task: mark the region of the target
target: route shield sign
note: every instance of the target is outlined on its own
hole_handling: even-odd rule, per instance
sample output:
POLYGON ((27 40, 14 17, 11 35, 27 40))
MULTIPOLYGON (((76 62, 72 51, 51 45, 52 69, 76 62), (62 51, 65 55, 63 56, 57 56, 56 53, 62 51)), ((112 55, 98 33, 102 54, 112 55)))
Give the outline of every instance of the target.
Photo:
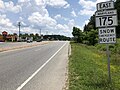
POLYGON ((109 16, 102 16, 96 17, 96 27, 102 27, 113 26, 117 26, 118 25, 117 20, 117 15, 113 15, 109 16))

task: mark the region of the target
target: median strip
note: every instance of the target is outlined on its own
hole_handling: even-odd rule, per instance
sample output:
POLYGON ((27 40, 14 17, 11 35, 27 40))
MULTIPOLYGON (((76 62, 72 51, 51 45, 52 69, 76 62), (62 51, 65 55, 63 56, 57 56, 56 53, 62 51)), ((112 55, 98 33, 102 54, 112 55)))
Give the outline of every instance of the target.
POLYGON ((42 45, 50 43, 48 42, 40 42, 42 43, 37 43, 29 45, 25 45, 13 47, 5 48, 0 48, 0 52, 9 51, 18 49, 22 49, 32 47, 42 45))

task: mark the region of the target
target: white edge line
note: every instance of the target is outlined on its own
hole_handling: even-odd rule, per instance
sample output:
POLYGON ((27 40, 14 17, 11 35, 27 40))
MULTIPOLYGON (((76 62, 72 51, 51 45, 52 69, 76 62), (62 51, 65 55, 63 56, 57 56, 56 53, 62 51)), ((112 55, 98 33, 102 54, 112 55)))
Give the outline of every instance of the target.
POLYGON ((38 69, 25 81, 15 90, 21 90, 33 77, 44 67, 45 67, 46 64, 51 61, 54 56, 68 43, 65 43, 55 54, 51 57, 38 69))

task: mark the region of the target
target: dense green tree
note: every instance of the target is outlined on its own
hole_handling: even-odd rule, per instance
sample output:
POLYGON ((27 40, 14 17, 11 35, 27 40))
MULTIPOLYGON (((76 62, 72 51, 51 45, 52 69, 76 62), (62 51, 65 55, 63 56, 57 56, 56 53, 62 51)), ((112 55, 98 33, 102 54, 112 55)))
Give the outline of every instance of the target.
POLYGON ((36 39, 34 34, 32 33, 31 32, 30 37, 33 37, 33 41, 37 40, 36 39))
POLYGON ((34 34, 32 33, 31 32, 30 37, 34 37, 34 34))
POLYGON ((84 29, 85 33, 87 31, 93 30, 92 29, 96 30, 95 21, 95 15, 94 15, 92 16, 91 16, 89 21, 87 25, 85 24, 84 29))
POLYGON ((120 37, 120 0, 116 0, 115 5, 116 10, 117 9, 118 22, 118 25, 116 29, 117 38, 118 37, 120 37))
POLYGON ((68 37, 61 35, 46 35, 42 37, 46 40, 50 39, 48 40, 70 40, 70 37, 68 37))
POLYGON ((12 34, 17 36, 17 33, 14 33, 12 34))
POLYGON ((72 35, 74 36, 74 40, 77 42, 81 43, 83 40, 83 36, 82 32, 79 28, 75 27, 73 27, 73 30, 72 35))
POLYGON ((88 28, 86 24, 85 24, 84 28, 84 32, 88 31, 88 28))
POLYGON ((98 44, 98 31, 93 29, 87 33, 86 36, 88 38, 85 38, 89 41, 89 45, 93 45, 94 46, 97 42, 98 44))
POLYGON ((79 28, 75 27, 73 27, 73 32, 72 33, 74 37, 74 40, 78 43, 82 43, 90 45, 94 45, 93 46, 97 43, 98 43, 98 30, 90 29, 92 30, 88 31, 82 32, 79 28))

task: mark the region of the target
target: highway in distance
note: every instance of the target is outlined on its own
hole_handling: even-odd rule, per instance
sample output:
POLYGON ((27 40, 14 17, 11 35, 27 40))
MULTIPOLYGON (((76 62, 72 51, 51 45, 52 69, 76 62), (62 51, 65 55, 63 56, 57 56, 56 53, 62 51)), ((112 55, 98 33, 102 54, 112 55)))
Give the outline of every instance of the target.
POLYGON ((27 48, 24 49, 4 52, 0 52, 0 90, 62 90, 63 87, 65 83, 65 79, 66 69, 68 61, 68 52, 69 42, 67 41, 54 41, 47 44, 41 45, 35 47, 27 48))

